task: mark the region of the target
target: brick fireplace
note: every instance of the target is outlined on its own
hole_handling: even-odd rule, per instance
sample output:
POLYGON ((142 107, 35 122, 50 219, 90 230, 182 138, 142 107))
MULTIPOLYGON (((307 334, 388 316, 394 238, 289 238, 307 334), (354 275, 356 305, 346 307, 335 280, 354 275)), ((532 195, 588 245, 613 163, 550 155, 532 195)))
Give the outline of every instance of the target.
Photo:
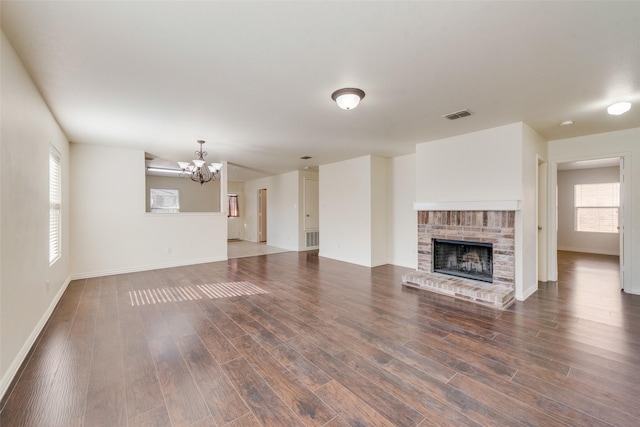
POLYGON ((462 210, 453 211, 435 210, 420 210, 418 214, 418 272, 404 275, 403 280, 404 285, 441 293, 504 309, 515 300, 515 244, 514 233, 515 211, 511 210, 492 211, 488 210, 478 211, 462 210), (492 278, 491 283, 460 277, 456 277, 434 272, 433 263, 433 244, 436 239, 441 240, 487 244, 491 246, 492 278))

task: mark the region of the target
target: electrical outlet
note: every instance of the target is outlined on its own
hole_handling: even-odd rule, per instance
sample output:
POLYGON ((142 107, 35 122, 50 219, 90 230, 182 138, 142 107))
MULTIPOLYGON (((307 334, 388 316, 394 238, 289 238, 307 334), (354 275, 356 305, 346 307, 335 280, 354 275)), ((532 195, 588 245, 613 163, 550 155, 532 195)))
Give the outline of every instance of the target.
POLYGON ((46 291, 48 292, 50 289, 50 282, 47 280, 45 283, 46 291))
POLYGON ((172 253, 172 249, 173 248, 169 247, 167 249, 167 254, 171 254, 172 253))

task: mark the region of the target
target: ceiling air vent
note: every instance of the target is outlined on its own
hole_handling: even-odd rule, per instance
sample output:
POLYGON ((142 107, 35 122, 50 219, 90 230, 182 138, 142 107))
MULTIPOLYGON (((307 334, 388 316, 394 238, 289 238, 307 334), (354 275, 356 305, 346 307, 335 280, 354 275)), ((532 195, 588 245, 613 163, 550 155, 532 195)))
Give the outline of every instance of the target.
POLYGON ((450 120, 455 120, 464 117, 470 116, 472 114, 467 110, 461 110, 459 111, 443 115, 442 117, 446 118, 450 120))
POLYGON ((305 160, 313 158, 310 156, 306 155, 299 158, 305 160))

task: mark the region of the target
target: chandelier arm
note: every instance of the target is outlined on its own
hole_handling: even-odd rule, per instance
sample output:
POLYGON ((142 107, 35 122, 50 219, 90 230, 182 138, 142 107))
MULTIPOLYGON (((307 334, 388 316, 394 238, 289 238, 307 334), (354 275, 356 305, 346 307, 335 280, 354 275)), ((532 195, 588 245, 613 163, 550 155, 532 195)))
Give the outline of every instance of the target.
POLYGON ((204 160, 204 156, 208 155, 207 151, 203 151, 202 147, 205 141, 199 139, 196 143, 200 144, 200 150, 193 152, 204 165, 199 167, 195 165, 195 159, 193 164, 186 168, 187 162, 177 162, 182 169, 181 177, 188 177, 193 181, 201 184, 208 182, 217 180, 221 174, 221 170, 211 170, 212 166, 208 166, 204 160))

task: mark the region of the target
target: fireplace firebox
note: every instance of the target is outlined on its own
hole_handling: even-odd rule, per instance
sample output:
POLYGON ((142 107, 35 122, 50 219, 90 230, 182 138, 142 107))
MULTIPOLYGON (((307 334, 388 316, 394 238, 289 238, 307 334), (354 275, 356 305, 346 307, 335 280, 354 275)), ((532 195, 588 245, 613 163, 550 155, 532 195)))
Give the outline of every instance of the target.
POLYGON ((493 248, 491 243, 438 239, 433 239, 433 271, 444 274, 493 283, 493 248))

